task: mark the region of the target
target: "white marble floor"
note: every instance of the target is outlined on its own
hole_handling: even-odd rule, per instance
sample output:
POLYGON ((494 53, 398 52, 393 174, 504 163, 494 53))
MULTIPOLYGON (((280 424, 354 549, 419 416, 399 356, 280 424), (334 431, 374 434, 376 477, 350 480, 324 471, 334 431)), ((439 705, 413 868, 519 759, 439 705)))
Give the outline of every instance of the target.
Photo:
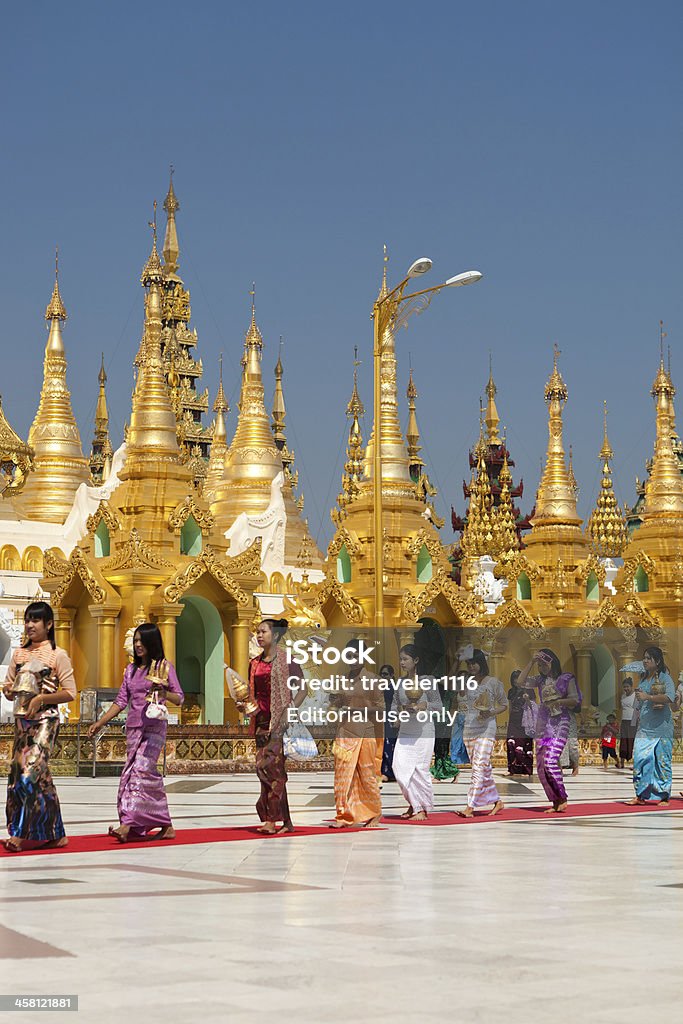
MULTIPOLYGON (((680 1010, 680 953, 683 936, 683 876, 680 853, 683 836, 683 803, 668 811, 636 815, 432 827, 391 826, 382 831, 169 847, 117 848, 110 852, 33 856, 0 862, 0 925, 1 993, 78 993, 78 1022, 255 1022, 266 1013, 301 1024, 348 1021, 418 1024, 423 1021, 623 1024, 624 1020, 676 1018, 680 1010)), ((255 776, 170 777, 166 782, 176 828, 254 824, 255 776)), ((59 779, 58 784, 68 831, 73 835, 103 832, 115 819, 116 779, 59 779)), ((319 824, 333 810, 332 776, 303 774, 290 775, 290 801, 297 824, 319 824)), ((628 771, 587 769, 567 783, 573 801, 616 799, 632 794, 628 771)), ((538 783, 522 784, 495 773, 507 805, 537 804, 543 799, 538 783)), ((456 783, 435 786, 438 809, 451 809, 464 802, 468 771, 456 783)), ((388 813, 404 809, 395 783, 382 789, 388 813)), ((25 1012, 18 1020, 44 1020, 44 1014, 25 1012)), ((683 788, 683 773, 677 768, 674 793, 683 788)))

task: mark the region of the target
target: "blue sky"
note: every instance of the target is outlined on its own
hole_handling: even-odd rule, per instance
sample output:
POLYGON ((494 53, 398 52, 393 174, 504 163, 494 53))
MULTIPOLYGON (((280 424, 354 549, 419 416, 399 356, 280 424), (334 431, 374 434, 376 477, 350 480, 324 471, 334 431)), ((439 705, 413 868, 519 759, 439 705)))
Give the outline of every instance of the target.
POLYGON ((54 245, 59 244, 70 384, 85 449, 90 446, 100 354, 104 349, 115 442, 129 414, 132 368, 142 323, 141 269, 148 252, 151 202, 165 198, 169 163, 175 164, 182 274, 192 293, 193 321, 213 401, 221 350, 234 431, 240 354, 248 322, 251 280, 256 280, 257 317, 265 339, 264 371, 269 402, 279 337, 283 334, 288 436, 296 455, 311 529, 324 542, 331 532, 328 511, 339 488, 354 345, 359 345, 361 398, 371 406, 371 304, 380 282, 383 242, 389 245, 392 280, 418 255, 434 259, 433 284, 469 267, 484 271, 480 285, 445 293, 398 338, 401 393, 405 392, 410 355, 419 392, 418 413, 428 467, 440 490, 438 511, 463 506, 461 486, 492 350, 501 417, 531 506, 548 433, 543 393, 556 340, 569 393, 564 440, 573 443, 582 514, 588 514, 598 489, 603 397, 609 402, 616 491, 621 501, 634 499, 633 479, 653 449, 654 415, 649 391, 658 362, 658 320, 666 321, 675 381, 682 385, 681 132, 683 9, 679 3, 585 2, 390 3, 170 3, 25 4, 5 12, 0 193, 3 199, 3 402, 13 427, 26 435, 38 400, 45 336, 42 316, 51 291, 54 245))

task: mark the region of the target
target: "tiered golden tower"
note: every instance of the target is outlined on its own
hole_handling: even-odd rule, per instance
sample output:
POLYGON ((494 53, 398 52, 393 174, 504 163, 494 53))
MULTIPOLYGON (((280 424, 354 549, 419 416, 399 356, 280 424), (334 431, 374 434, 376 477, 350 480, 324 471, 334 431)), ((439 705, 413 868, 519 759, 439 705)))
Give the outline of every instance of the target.
POLYGON ((44 317, 50 328, 44 358, 43 382, 38 409, 29 433, 28 444, 34 451, 34 467, 16 504, 21 517, 55 523, 63 523, 71 510, 76 492, 81 483, 90 483, 89 466, 83 454, 79 431, 73 412, 66 379, 67 363, 61 328, 68 315, 59 291, 58 262, 56 258, 54 289, 44 317))
POLYGON ((95 429, 89 462, 91 472, 92 482, 97 485, 101 484, 107 480, 110 472, 113 453, 109 435, 109 416, 106 395, 106 385, 107 377, 104 365, 104 354, 102 354, 101 367, 98 376, 99 390, 95 416, 95 429))

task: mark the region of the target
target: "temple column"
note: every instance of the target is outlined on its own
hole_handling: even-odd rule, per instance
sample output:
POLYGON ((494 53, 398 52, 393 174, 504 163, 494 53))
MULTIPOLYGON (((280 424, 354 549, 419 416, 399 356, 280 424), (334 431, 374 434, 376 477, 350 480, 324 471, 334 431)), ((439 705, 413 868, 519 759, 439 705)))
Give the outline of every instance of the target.
POLYGON ((161 633, 164 649, 166 659, 175 665, 176 661, 176 620, 182 614, 183 608, 180 604, 169 604, 161 606, 157 611, 155 608, 156 623, 161 633))
POLYGON ((247 679, 249 671, 249 639, 251 630, 249 621, 245 620, 239 620, 231 626, 231 666, 242 678, 247 679))
POLYGON ((114 688, 117 684, 115 636, 118 613, 98 605, 89 607, 90 614, 97 623, 97 648, 98 652, 97 667, 97 683, 99 688, 114 688))
POLYGON ((56 615, 54 625, 56 642, 57 646, 65 650, 71 658, 71 649, 73 622, 75 615, 75 609, 61 607, 56 610, 56 615))
POLYGON ((585 708, 592 705, 591 668, 591 651, 589 647, 576 648, 576 655, 577 673, 576 677, 578 686, 582 696, 582 707, 585 708))
MULTIPOLYGON (((247 680, 249 676, 249 640, 251 633, 253 609, 249 619, 239 619, 230 626, 230 665, 243 679, 247 680)), ((224 713, 223 720, 224 724, 236 723, 240 725, 244 724, 244 717, 238 710, 227 689, 227 684, 225 684, 224 693, 224 713)))

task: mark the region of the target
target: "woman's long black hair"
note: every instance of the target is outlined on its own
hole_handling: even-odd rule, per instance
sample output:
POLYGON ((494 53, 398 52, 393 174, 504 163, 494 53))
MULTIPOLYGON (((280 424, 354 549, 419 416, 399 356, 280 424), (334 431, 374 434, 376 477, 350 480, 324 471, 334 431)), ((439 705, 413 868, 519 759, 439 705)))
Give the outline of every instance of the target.
MULTIPOLYGON (((52 608, 47 602, 41 601, 36 601, 29 604, 25 610, 24 617, 24 622, 31 621, 42 621, 47 626, 48 622, 51 624, 47 630, 47 637, 53 649, 56 649, 56 644, 54 628, 54 613, 52 608)), ((23 646, 26 647, 30 646, 30 642, 28 639, 23 646)))
POLYGON ((135 653, 135 647, 133 650, 133 660, 136 667, 147 667, 154 661, 164 660, 165 657, 162 637, 157 624, 147 622, 141 624, 136 627, 133 638, 134 645, 136 636, 144 647, 147 653, 147 659, 143 661, 143 659, 135 653))
POLYGON ((484 653, 479 649, 474 649, 471 657, 466 660, 468 664, 474 663, 477 664, 484 677, 489 676, 489 667, 487 659, 484 653))
POLYGON ((560 661, 557 655, 549 648, 543 648, 538 652, 546 655, 551 661, 551 667, 550 672, 551 678, 556 680, 562 673, 562 669, 560 661))
POLYGON ((664 672, 668 672, 668 669, 665 663, 662 649, 657 646, 650 646, 645 649, 644 653, 650 656, 655 661, 657 674, 664 672))

